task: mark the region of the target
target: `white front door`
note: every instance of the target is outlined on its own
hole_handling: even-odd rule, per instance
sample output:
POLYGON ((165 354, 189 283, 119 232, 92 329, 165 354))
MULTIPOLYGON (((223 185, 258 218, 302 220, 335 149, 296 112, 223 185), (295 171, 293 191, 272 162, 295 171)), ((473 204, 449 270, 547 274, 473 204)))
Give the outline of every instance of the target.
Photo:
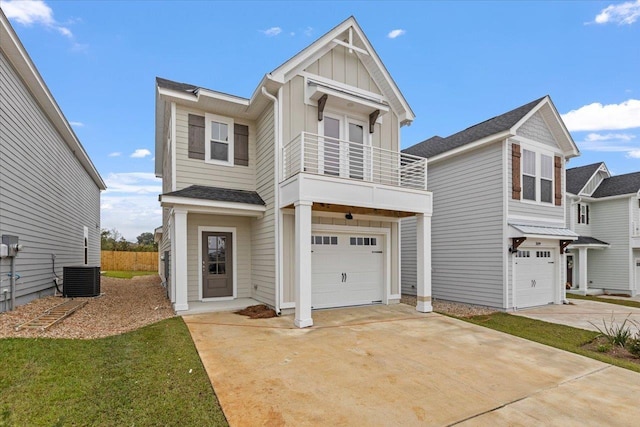
POLYGON ((312 233, 312 308, 323 308, 381 303, 383 299, 384 287, 384 239, 383 235, 334 233, 324 231, 312 233))
POLYGON ((521 308, 544 305, 554 302, 554 290, 556 286, 555 273, 555 249, 543 248, 520 248, 515 255, 516 272, 515 277, 516 307, 521 308))

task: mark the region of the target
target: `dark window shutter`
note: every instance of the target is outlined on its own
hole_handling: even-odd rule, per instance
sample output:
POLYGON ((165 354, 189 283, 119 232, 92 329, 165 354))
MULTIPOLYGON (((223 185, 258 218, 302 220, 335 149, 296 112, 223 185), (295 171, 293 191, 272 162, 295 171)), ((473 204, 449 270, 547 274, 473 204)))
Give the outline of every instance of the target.
POLYGON ((580 224, 581 224, 581 204, 577 204, 577 223, 580 224))
POLYGON ((589 205, 584 206, 586 207, 586 223, 588 226, 589 222, 589 205))
POLYGON ((512 198, 517 200, 521 200, 521 160, 521 156, 520 145, 516 144, 512 144, 512 198))
POLYGON ((237 165, 248 166, 249 162, 249 153, 248 140, 249 130, 248 126, 244 125, 234 124, 234 164, 237 165))
POLYGON ((189 114, 188 117, 188 157, 190 158, 204 160, 205 158, 205 117, 189 114))
POLYGON ((562 206, 562 180, 561 182, 562 176, 562 160, 560 156, 554 156, 555 191, 555 206, 562 206))

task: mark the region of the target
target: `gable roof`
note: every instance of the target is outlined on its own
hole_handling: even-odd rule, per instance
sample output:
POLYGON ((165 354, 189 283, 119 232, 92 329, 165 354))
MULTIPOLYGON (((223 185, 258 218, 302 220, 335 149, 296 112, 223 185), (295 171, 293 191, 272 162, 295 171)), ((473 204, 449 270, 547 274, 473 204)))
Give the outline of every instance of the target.
POLYGON ((9 22, 4 12, 0 8, 0 49, 16 71, 38 104, 41 110, 47 117, 88 174, 100 190, 105 190, 106 186, 103 180, 53 96, 39 72, 9 22))
POLYGON ((640 171, 628 174, 612 176, 603 180, 602 182, 592 195, 592 197, 597 198, 609 197, 613 196, 629 194, 636 194, 640 189, 640 171))
POLYGON ((472 126, 445 138, 431 138, 408 148, 402 152, 431 159, 447 157, 475 146, 493 142, 516 135, 517 130, 535 114, 540 112, 551 133, 564 152, 565 157, 569 158, 579 155, 578 149, 549 96, 547 95, 502 114, 472 126))
POLYGON ((569 193, 578 195, 590 179, 600 168, 603 162, 599 162, 593 164, 572 168, 566 170, 566 191, 569 193))

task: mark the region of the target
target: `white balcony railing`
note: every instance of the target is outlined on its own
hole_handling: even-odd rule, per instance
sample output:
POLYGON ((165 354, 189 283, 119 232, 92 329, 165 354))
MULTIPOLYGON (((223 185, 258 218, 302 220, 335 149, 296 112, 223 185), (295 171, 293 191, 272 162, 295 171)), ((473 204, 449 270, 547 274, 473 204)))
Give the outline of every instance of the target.
POLYGON ((368 146, 358 143, 302 132, 283 148, 283 172, 282 176, 283 181, 301 172, 356 180, 400 187, 427 190, 427 162, 425 158, 410 155, 399 152, 368 146))

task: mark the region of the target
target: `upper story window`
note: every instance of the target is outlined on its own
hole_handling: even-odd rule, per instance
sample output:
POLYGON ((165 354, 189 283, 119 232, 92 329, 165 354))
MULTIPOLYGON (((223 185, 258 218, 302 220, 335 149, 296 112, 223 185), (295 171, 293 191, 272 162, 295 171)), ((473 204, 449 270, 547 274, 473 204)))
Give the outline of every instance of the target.
POLYGON ((523 148, 522 153, 522 199, 537 202, 548 203, 550 204, 554 202, 554 160, 552 156, 534 152, 523 148))
POLYGON ((583 204, 578 204, 577 207, 577 223, 580 224, 589 224, 589 205, 583 204))
POLYGON ((228 165, 232 166, 234 157, 233 129, 234 125, 232 119, 210 114, 205 114, 205 161, 208 162, 228 165))

